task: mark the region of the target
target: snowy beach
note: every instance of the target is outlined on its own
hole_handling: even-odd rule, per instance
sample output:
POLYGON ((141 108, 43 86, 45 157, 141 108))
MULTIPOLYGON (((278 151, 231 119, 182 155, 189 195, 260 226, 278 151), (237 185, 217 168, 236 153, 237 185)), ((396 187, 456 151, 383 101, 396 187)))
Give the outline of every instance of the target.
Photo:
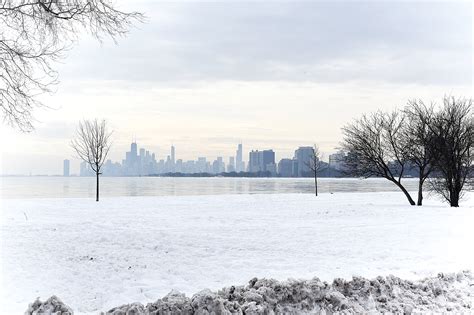
POLYGON ((370 278, 393 275, 406 279, 419 279, 442 272, 457 272, 474 268, 474 254, 471 249, 474 236, 474 196, 470 193, 460 208, 452 208, 434 198, 427 198, 424 207, 410 207, 401 193, 380 192, 376 193, 345 193, 323 194, 317 198, 310 194, 278 194, 195 196, 125 197, 104 198, 99 204, 90 199, 68 198, 2 199, 1 248, 2 314, 22 314, 30 303, 40 296, 43 300, 54 294, 58 296, 78 314, 95 314, 126 303, 137 302, 146 303, 155 301, 175 289, 190 295, 206 288, 217 290, 226 286, 246 283, 254 277, 282 280, 319 278, 328 281, 341 277, 349 280, 354 275, 370 278))

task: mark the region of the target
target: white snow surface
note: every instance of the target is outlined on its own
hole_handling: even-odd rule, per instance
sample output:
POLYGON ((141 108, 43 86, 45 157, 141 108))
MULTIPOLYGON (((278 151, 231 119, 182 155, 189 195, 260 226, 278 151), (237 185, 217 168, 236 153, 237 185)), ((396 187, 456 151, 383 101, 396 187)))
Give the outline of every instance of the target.
POLYGON ((437 199, 426 199, 423 207, 410 207, 402 193, 353 193, 323 194, 317 197, 307 194, 224 195, 212 196, 121 197, 105 198, 98 203, 91 199, 2 199, 0 232, 1 242, 1 314, 22 314, 37 297, 44 299, 56 294, 78 314, 96 314, 122 304, 134 302, 149 303, 162 297, 174 289, 191 295, 205 288, 216 290, 226 286, 246 284, 251 278, 310 279, 316 276, 328 282, 340 277, 349 279, 354 275, 370 278, 390 274, 407 279, 417 279, 443 272, 456 272, 474 268, 473 240, 474 194, 469 193, 460 208, 451 208, 437 199))

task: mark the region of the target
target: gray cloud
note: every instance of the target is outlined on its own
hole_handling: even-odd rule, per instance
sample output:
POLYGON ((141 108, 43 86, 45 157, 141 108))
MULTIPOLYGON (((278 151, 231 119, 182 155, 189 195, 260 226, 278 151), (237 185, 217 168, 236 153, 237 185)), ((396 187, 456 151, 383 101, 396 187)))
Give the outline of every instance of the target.
POLYGON ((63 68, 63 78, 73 79, 78 77, 113 80, 133 80, 167 82, 233 80, 278 80, 319 82, 376 81, 395 83, 439 84, 470 84, 472 79, 472 11, 470 2, 400 2, 390 1, 346 2, 336 1, 332 2, 285 2, 177 3, 146 3, 142 6, 149 16, 149 22, 131 33, 129 37, 121 40, 118 47, 107 43, 103 47, 92 41, 86 40, 72 52, 67 64, 63 68))

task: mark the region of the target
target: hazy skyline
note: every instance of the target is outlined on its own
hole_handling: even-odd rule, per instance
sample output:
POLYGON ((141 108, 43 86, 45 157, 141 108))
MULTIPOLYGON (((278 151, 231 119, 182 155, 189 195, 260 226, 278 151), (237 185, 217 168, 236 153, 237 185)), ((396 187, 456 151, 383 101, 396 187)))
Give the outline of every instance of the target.
MULTIPOLYGON (((63 159, 72 159, 71 172, 76 173, 78 164, 69 145, 78 121, 84 118, 106 118, 114 132, 114 144, 109 158, 120 162, 134 137, 140 145, 156 153, 158 159, 165 158, 172 143, 176 146, 178 158, 187 159, 233 155, 239 142, 243 141, 245 161, 251 149, 275 149, 277 159, 291 157, 298 146, 318 143, 326 153, 334 152, 341 138, 340 128, 352 119, 366 112, 403 106, 408 99, 440 100, 444 93, 472 98, 472 2, 416 2, 375 1, 297 2, 239 2, 225 3, 179 2, 175 3, 139 1, 136 8, 148 16, 147 22, 134 29, 116 45, 106 38, 102 45, 85 34, 58 67, 60 82, 54 95, 41 97, 51 109, 35 110, 36 130, 27 135, 2 124, 2 174, 61 174, 63 159)), ((121 1, 117 4, 126 8, 132 3, 121 1)))

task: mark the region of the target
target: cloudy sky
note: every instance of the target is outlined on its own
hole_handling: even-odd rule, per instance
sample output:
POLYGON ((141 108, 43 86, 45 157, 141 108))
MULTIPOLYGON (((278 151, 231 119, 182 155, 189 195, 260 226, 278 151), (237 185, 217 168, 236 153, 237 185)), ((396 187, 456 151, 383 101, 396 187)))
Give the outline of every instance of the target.
POLYGON ((73 159, 72 172, 78 172, 78 164, 69 145, 79 119, 106 118, 114 132, 114 146, 110 156, 112 160, 121 160, 134 137, 140 145, 156 153, 159 159, 167 157, 171 143, 177 147, 177 158, 194 159, 198 156, 216 157, 233 155, 240 140, 244 143, 244 150, 274 148, 278 159, 292 156, 296 146, 318 143, 327 154, 335 151, 341 138, 340 127, 363 113, 381 109, 391 109, 403 106, 409 98, 439 100, 444 94, 471 97, 473 77, 472 22, 473 9, 471 2, 355 1, 304 1, 281 2, 245 1, 210 2, 188 1, 167 2, 143 1, 118 1, 118 7, 129 9, 132 4, 147 15, 147 23, 138 26, 116 45, 106 39, 102 45, 85 34, 58 67, 61 82, 54 95, 46 95, 41 98, 51 109, 35 110, 36 130, 28 134, 23 134, 6 126, 1 126, 2 174, 61 174, 62 159, 73 159))

